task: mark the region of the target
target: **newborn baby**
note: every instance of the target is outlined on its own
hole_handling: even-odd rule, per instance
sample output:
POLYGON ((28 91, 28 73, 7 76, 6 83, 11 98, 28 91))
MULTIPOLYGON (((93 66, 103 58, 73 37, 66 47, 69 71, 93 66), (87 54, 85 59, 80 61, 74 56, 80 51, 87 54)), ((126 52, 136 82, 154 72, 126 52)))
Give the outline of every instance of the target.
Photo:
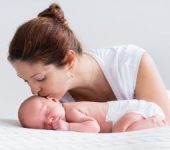
POLYGON ((110 132, 114 132, 118 131, 117 128, 123 123, 126 118, 130 119, 129 123, 123 131, 129 131, 143 129, 158 126, 162 126, 166 125, 164 120, 165 116, 161 109, 158 105, 154 103, 141 100, 112 101, 106 102, 89 102, 85 101, 77 102, 72 102, 62 103, 51 98, 47 98, 36 96, 31 96, 23 102, 20 106, 18 113, 19 121, 23 127, 41 129, 58 130, 67 131, 90 132, 99 132, 103 133, 110 132), (156 117, 160 118, 161 122, 162 123, 151 125, 147 123, 151 123, 146 119, 149 117, 156 117))

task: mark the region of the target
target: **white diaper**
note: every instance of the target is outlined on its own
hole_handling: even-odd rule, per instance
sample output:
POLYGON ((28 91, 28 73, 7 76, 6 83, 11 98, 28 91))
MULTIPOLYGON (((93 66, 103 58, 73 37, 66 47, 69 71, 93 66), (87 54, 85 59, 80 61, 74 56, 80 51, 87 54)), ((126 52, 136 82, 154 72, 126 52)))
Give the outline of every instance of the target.
POLYGON ((125 113, 130 112, 134 112, 139 114, 146 118, 154 116, 157 116, 163 119, 165 118, 165 116, 161 108, 156 104, 152 102, 150 102, 143 100, 139 100, 133 99, 135 100, 127 100, 111 101, 107 102, 108 104, 108 111, 106 115, 106 121, 112 121, 113 124, 115 124, 125 113))

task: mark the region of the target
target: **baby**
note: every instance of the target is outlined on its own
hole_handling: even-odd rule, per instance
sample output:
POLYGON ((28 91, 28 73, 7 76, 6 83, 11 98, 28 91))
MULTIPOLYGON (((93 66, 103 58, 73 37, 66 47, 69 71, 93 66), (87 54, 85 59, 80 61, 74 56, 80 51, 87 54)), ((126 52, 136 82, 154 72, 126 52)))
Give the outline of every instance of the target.
POLYGON ((161 109, 158 105, 151 102, 147 102, 143 100, 130 100, 120 101, 98 102, 89 102, 85 101, 77 102, 70 102, 62 103, 58 101, 55 101, 51 98, 47 98, 36 96, 31 96, 23 102, 20 106, 18 113, 19 121, 23 127, 41 129, 58 130, 67 131, 90 132, 94 132, 98 133, 99 132, 103 133, 110 132, 114 132, 116 127, 116 123, 120 118, 126 114, 131 115, 131 114, 136 115, 135 120, 133 120, 131 124, 127 126, 125 131, 129 131, 142 129, 149 128, 144 124, 147 122, 147 118, 154 116, 160 117, 163 121, 165 117, 161 109))

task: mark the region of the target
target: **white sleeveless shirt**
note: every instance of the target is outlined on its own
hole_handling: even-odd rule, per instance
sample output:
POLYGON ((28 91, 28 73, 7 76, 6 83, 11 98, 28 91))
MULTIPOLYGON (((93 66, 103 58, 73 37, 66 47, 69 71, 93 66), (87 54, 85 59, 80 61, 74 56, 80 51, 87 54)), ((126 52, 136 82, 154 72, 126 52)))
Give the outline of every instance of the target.
MULTIPOLYGON (((111 88, 117 99, 118 100, 125 100, 134 99, 134 96, 136 84, 138 70, 141 58, 145 51, 141 48, 134 45, 123 45, 119 46, 115 46, 111 48, 102 49, 98 49, 87 52, 92 55, 93 59, 94 58, 101 68, 111 88)), ((68 92, 62 99, 63 102, 68 101, 74 101, 74 100, 68 92)))

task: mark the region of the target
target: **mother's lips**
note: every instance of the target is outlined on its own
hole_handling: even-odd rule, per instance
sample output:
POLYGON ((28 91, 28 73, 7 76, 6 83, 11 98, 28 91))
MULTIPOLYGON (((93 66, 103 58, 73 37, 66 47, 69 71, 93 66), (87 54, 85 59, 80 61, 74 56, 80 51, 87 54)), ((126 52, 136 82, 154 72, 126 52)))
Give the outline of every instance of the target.
POLYGON ((49 100, 55 101, 55 102, 59 101, 59 100, 53 97, 47 96, 46 98, 49 100))

